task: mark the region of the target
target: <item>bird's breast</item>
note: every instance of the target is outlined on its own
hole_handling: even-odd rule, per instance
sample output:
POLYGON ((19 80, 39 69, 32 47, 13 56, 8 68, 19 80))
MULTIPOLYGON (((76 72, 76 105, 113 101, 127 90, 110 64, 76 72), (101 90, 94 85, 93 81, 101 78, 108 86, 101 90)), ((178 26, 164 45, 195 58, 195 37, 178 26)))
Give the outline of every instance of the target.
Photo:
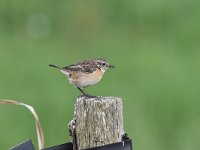
POLYGON ((95 71, 91 73, 81 72, 72 72, 70 77, 68 78, 70 82, 71 83, 78 87, 83 87, 81 88, 87 87, 93 85, 97 83, 102 79, 104 72, 101 71, 103 70, 97 69, 95 71))

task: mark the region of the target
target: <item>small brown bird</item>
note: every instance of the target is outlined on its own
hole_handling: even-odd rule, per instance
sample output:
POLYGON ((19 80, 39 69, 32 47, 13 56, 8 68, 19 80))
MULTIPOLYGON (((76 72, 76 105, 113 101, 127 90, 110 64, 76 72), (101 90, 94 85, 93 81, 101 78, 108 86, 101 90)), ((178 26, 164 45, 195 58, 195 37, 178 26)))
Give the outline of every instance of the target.
POLYGON ((104 59, 93 59, 91 60, 87 60, 79 62, 80 63, 70 65, 65 67, 61 67, 51 64, 48 65, 50 66, 59 69, 60 71, 66 75, 67 75, 69 82, 74 85, 86 96, 90 97, 92 96, 88 94, 82 89, 88 87, 97 83, 101 80, 105 72, 108 68, 114 68, 114 66, 110 64, 104 59))

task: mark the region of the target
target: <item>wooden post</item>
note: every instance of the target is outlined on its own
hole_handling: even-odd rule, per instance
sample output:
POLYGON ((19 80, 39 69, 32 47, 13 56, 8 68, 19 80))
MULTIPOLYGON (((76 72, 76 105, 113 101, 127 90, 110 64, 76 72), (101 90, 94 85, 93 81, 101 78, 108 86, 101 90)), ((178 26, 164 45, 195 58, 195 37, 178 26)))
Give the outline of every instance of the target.
POLYGON ((75 106, 74 118, 69 124, 69 130, 71 135, 73 139, 74 150, 77 150, 90 148, 123 141, 122 140, 122 136, 124 135, 123 123, 122 106, 122 102, 121 98, 117 97, 95 97, 89 98, 85 96, 80 96, 82 97, 78 97, 75 106))

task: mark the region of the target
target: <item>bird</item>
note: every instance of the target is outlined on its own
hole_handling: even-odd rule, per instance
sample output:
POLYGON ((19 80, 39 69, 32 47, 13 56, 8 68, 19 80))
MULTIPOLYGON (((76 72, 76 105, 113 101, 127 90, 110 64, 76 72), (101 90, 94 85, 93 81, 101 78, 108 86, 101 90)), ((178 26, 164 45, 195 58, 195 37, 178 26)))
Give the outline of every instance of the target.
POLYGON ((99 82, 102 78, 104 74, 108 68, 115 68, 113 65, 109 64, 107 60, 100 58, 98 59, 94 59, 81 61, 75 64, 70 65, 65 67, 61 67, 53 64, 49 64, 50 67, 53 67, 59 70, 68 77, 69 82, 73 85, 84 95, 88 97, 95 97, 85 92, 84 88, 86 88, 95 84, 99 82))

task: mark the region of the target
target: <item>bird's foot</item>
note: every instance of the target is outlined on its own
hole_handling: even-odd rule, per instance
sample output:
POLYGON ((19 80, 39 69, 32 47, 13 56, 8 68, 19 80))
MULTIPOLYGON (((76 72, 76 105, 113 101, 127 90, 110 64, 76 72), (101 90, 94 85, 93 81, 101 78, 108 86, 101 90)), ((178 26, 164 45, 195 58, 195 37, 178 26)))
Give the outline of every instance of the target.
POLYGON ((84 94, 85 97, 90 98, 94 98, 98 96, 88 95, 90 94, 84 94))

